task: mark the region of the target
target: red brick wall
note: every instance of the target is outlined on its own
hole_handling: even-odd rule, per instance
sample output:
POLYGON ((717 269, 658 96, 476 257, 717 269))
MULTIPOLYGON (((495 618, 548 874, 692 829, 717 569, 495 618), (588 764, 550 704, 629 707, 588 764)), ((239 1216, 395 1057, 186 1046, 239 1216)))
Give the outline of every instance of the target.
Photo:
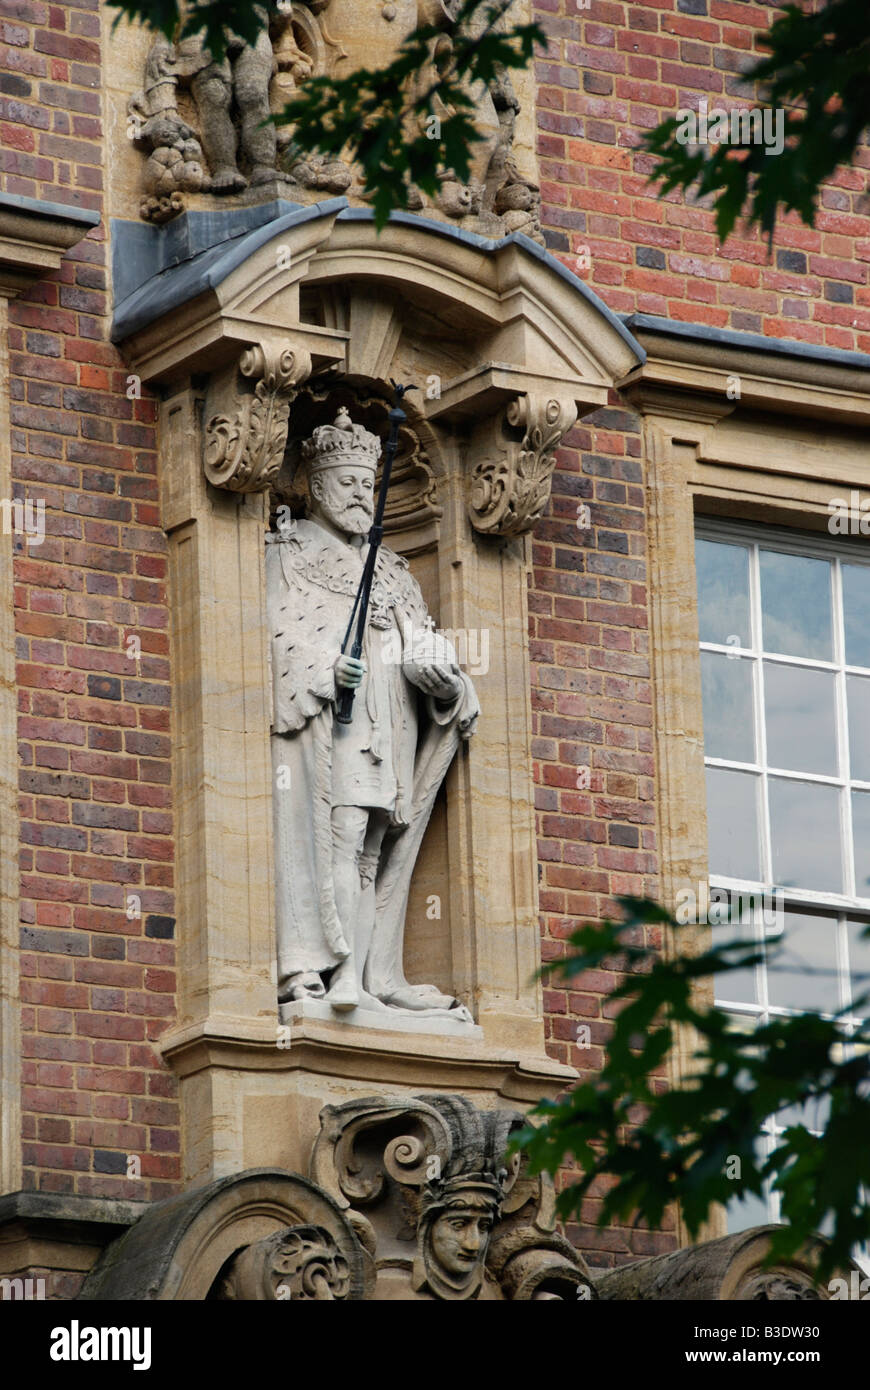
MULTIPOLYGON (((565 952, 565 940, 580 922, 615 915, 617 895, 658 896, 655 820, 655 770, 646 559, 646 517, 640 437, 636 417, 617 403, 590 416, 572 431, 560 453, 549 514, 535 530, 533 579, 529 597, 532 670, 533 751, 536 790, 543 960, 554 960, 565 952)), ((606 997, 619 980, 612 972, 596 971, 575 978, 571 991, 556 986, 544 990, 548 1051, 556 1058, 575 1067, 584 1081, 601 1068, 610 1028, 611 1007, 606 997), (578 1034, 578 1025, 588 1025, 589 1033, 578 1034)), ((599 1188, 584 1201, 580 1222, 568 1231, 594 1267, 675 1249, 672 1220, 659 1232, 595 1228, 602 1194, 599 1188)))
MULTIPOLYGON (((105 227, 98 228, 69 253, 60 269, 10 305, 12 464, 16 497, 45 500, 46 535, 40 546, 15 536, 15 605, 19 693, 24 1187, 48 1191, 152 1199, 169 1194, 180 1174, 178 1112, 173 1081, 153 1045, 173 1015, 174 969, 166 556, 157 503, 154 400, 126 397, 127 371, 108 339, 105 227), (128 1179, 128 1156, 140 1158, 141 1178, 128 1179)), ((0 150, 4 191, 103 211, 100 29, 97 3, 49 4, 4 0, 0 5, 0 150)))
POLYGON ((575 269, 575 256, 587 247, 591 265, 582 275, 616 313, 641 312, 834 347, 870 351, 870 218, 859 211, 867 185, 870 149, 862 145, 851 168, 841 169, 823 190, 815 228, 806 228, 793 213, 779 222, 771 257, 764 237, 739 229, 720 248, 708 209, 688 205, 677 191, 662 199, 658 186, 646 182, 654 162, 637 148, 644 133, 681 108, 697 107, 700 99, 725 108, 754 105, 754 98, 738 76, 764 54, 757 42, 780 10, 775 6, 731 0, 646 0, 643 4, 601 0, 534 0, 535 17, 552 38, 548 55, 537 63, 539 154, 548 245, 575 269))

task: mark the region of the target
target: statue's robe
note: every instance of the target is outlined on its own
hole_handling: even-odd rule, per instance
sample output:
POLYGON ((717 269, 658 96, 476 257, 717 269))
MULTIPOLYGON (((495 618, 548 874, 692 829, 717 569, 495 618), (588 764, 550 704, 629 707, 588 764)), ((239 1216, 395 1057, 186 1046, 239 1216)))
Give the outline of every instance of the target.
POLYGON ((460 671, 462 693, 447 705, 418 690, 406 677, 413 654, 406 646, 408 636, 424 629, 429 617, 422 594, 404 558, 381 546, 377 560, 363 650, 366 673, 355 694, 352 724, 340 725, 335 718, 336 687, 334 676, 368 547, 354 547, 312 521, 300 521, 269 537, 266 560, 272 675, 272 740, 279 999, 285 996, 288 978, 302 971, 325 972, 350 955, 350 943, 337 912, 333 879, 331 812, 337 804, 379 808, 390 820, 377 867, 375 925, 367 958, 366 987, 382 999, 407 986, 402 965, 404 922, 412 872, 438 789, 461 739, 469 737, 480 709, 469 677, 460 671))

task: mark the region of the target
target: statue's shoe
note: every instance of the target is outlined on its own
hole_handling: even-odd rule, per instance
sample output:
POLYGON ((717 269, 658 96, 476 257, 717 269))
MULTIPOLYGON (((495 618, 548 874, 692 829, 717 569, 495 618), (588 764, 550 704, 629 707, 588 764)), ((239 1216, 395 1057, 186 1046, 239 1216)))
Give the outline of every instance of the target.
POLYGON ((279 996, 279 1003, 293 1002, 306 999, 320 999, 324 998, 326 991, 320 976, 315 972, 300 972, 290 978, 284 990, 279 996))
POLYGON ((334 1010, 342 1012, 351 1010, 357 1007, 359 1003, 359 996, 357 990, 350 984, 345 985, 339 984, 331 989, 326 995, 326 1002, 330 1004, 334 1010))
POLYGON ((347 1011, 359 1006, 359 992, 352 961, 348 958, 335 969, 331 978, 331 984, 326 996, 326 1000, 336 1011, 347 1011))
POLYGON ((418 1011, 429 1010, 450 1010, 458 1007, 456 999, 442 993, 433 985, 408 985, 379 996, 386 1004, 394 1007, 418 1011))

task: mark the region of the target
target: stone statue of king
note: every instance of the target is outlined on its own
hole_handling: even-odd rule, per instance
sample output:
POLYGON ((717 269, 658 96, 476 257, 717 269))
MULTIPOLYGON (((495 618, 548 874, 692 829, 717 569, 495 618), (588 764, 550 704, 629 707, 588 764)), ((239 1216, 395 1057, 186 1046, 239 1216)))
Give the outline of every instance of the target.
POLYGON ((437 792, 461 739, 470 737, 480 708, 471 681, 459 668, 454 650, 436 631, 406 560, 383 546, 379 548, 361 661, 341 653, 367 550, 381 441, 341 410, 332 425, 319 426, 302 447, 310 502, 307 519, 289 522, 269 537, 266 560, 273 691, 272 740, 279 1003, 325 999, 334 1010, 392 1010, 434 1013, 470 1022, 468 1010, 433 985, 409 984, 403 970, 404 924, 412 873, 437 792), (352 722, 343 725, 334 717, 342 686, 355 689, 352 722))

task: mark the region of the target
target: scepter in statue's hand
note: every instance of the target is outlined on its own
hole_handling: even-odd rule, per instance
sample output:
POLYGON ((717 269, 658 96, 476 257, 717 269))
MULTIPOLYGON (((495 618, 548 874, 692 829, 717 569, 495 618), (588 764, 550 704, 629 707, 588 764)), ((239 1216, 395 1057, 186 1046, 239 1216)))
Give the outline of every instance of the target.
MULTIPOLYGON (((361 658, 371 591, 378 551, 383 540, 383 519, 392 466, 397 451, 400 426, 408 419, 400 405, 406 392, 417 388, 412 385, 400 385, 391 380, 396 401, 389 413, 390 430, 385 448, 381 482, 372 525, 368 537, 368 551, 354 604, 341 649, 342 657, 346 654, 357 663, 361 658), (356 630, 349 654, 346 650, 356 618, 356 630)), ((338 700, 336 718, 340 724, 349 724, 352 720, 355 687, 342 686, 338 700)))

